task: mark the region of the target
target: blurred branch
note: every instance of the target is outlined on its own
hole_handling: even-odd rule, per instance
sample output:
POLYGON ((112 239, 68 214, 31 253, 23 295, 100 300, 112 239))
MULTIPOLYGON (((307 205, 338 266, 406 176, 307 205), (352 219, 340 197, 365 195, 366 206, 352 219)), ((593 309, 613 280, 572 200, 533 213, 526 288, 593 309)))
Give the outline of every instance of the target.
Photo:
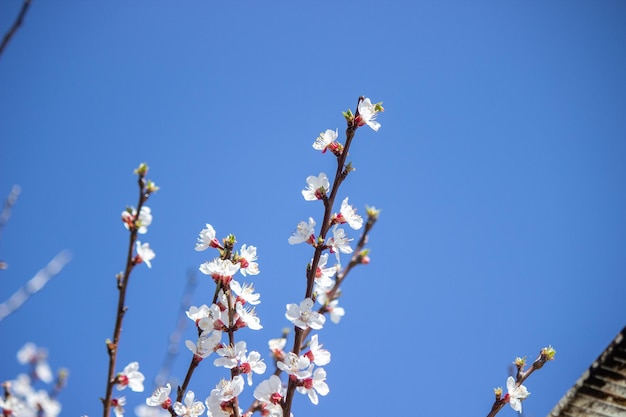
POLYGON ((5 35, 0 46, 0 55, 2 54, 5 48, 17 30, 21 25, 32 0, 24 0, 21 10, 12 26, 5 35))
POLYGON ((5 225, 8 221, 10 217, 12 208, 16 202, 21 192, 21 189, 19 185, 14 185, 11 190, 4 203, 2 210, 0 213, 0 235, 5 225))
POLYGON ((6 301, 0 305, 0 321, 15 311, 34 294, 42 289, 46 285, 48 281, 60 272, 63 268, 71 259, 71 253, 65 249, 58 254, 48 263, 46 267, 42 269, 21 288, 16 292, 6 301))
MULTIPOLYGON (((1 212, 0 213, 0 240, 1 238, 3 229, 10 217, 12 208, 16 202, 22 189, 18 185, 14 185, 11 190, 5 201, 1 212)), ((7 262, 0 260, 0 269, 7 269, 7 262)))
POLYGON ((168 339, 169 343, 167 351, 158 374, 155 378, 155 387, 164 386, 169 378, 174 360, 178 354, 181 339, 184 331, 187 326, 188 320, 186 312, 191 304, 193 294, 197 285, 197 281, 195 271, 190 270, 187 275, 187 281, 180 304, 179 312, 175 328, 170 334, 168 339))

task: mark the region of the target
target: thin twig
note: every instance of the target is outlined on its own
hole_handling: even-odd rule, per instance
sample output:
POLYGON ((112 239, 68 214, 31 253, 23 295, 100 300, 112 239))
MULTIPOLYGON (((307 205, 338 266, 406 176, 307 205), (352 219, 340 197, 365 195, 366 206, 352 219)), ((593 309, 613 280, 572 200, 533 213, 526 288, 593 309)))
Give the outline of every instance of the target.
MULTIPOLYGON (((105 397, 101 399, 103 403, 103 417, 109 417, 111 405, 112 393, 113 388, 116 382, 115 371, 116 362, 122 328, 122 324, 125 313, 127 309, 125 302, 126 292, 132 270, 136 266, 134 258, 134 247, 137 240, 138 228, 133 220, 133 225, 129 226, 130 232, 125 271, 118 276, 117 285, 119 293, 118 303, 116 311, 116 317, 112 340, 107 340, 107 350, 109 357, 106 391, 105 397)), ((147 185, 145 177, 146 170, 138 173, 139 198, 136 210, 136 216, 139 217, 141 209, 150 196, 151 191, 147 185)))
POLYGON ((170 334, 168 340, 169 342, 166 354, 164 358, 159 372, 154 381, 155 387, 164 386, 169 378, 172 366, 175 359, 179 352, 180 341, 189 321, 186 315, 186 311, 191 302, 197 283, 196 275, 194 271, 189 271, 187 275, 187 281, 180 304, 179 311, 175 328, 170 334))
POLYGON ((31 0, 24 0, 22 7, 19 14, 11 27, 5 35, 0 46, 0 55, 2 54, 5 48, 23 22, 26 13, 30 5, 31 0))
POLYGON ((1 212, 0 213, 0 233, 1 233, 9 219, 11 214, 12 208, 16 202, 21 192, 21 189, 19 185, 14 185, 11 190, 5 201, 1 212))
MULTIPOLYGON (((1 212, 0 213, 0 240, 1 238, 3 230, 11 215, 12 208, 17 201, 18 197, 21 192, 21 189, 19 185, 14 185, 11 190, 5 201, 1 212)), ((7 262, 3 260, 0 260, 0 270, 4 270, 8 267, 7 262)))
POLYGON ((71 259, 71 253, 65 249, 58 254, 42 269, 22 287, 7 300, 0 305, 0 321, 1 321, 16 310, 33 295, 44 287, 51 278, 58 274, 71 259))

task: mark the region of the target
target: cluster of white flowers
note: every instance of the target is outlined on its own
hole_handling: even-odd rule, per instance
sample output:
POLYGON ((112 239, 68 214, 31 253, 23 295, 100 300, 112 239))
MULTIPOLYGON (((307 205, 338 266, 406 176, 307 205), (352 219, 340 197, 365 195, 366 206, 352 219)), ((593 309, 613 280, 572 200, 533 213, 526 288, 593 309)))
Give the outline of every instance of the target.
POLYGON ((324 396, 329 393, 329 388, 325 381, 326 379, 326 371, 322 368, 316 368, 314 371, 314 366, 323 366, 329 364, 332 356, 328 350, 322 349, 322 345, 318 343, 318 334, 312 336, 309 345, 309 350, 303 354, 298 356, 291 352, 282 355, 283 359, 278 361, 277 365, 279 369, 298 379, 299 383, 297 387, 297 391, 303 394, 307 394, 313 404, 318 404, 318 394, 324 396))
POLYGON ((145 403, 150 407, 171 408, 179 416, 195 417, 207 411, 207 416, 230 416, 229 412, 237 403, 233 400, 243 392, 246 377, 249 386, 253 383, 252 374, 264 374, 266 365, 258 351, 248 351, 246 342, 242 340, 232 344, 222 342, 224 332, 231 335, 236 331, 245 328, 260 330, 262 326, 253 306, 260 304, 260 294, 256 293, 252 284, 240 282, 234 278, 238 272, 245 277, 254 276, 260 273, 257 261, 257 250, 255 246, 243 244, 238 252, 233 252, 234 236, 229 236, 221 243, 216 237, 216 232, 212 225, 206 224, 199 234, 195 247, 196 252, 211 248, 219 250, 219 256, 200 265, 200 272, 211 277, 218 287, 217 296, 212 305, 191 306, 186 313, 188 318, 193 321, 198 331, 197 340, 186 340, 185 344, 193 354, 193 361, 197 364, 215 352, 218 357, 212 363, 217 367, 221 367, 231 370, 232 379, 220 381, 203 403, 196 400, 194 392, 188 389, 183 402, 175 402, 172 407, 172 401, 169 397, 171 386, 158 387, 145 403))
MULTIPOLYGON (((47 360, 47 351, 31 343, 26 343, 17 353, 18 362, 31 367, 32 371, 30 376, 24 373, 18 375, 16 379, 2 383, 5 395, 0 398, 0 408, 4 415, 54 417, 59 416, 61 409, 61 404, 54 398, 57 392, 53 390, 38 389, 34 386, 38 383, 47 384, 53 383, 54 378, 47 360)), ((67 371, 61 370, 58 377, 63 380, 67 377, 67 371)), ((64 384, 58 381, 56 386, 64 384)))
POLYGON ((122 214, 122 220, 127 230, 129 230, 132 228, 136 228, 138 234, 143 234, 147 233, 147 228, 151 225, 153 218, 150 207, 144 206, 140 208, 139 216, 137 216, 137 212, 135 208, 129 206, 122 214))

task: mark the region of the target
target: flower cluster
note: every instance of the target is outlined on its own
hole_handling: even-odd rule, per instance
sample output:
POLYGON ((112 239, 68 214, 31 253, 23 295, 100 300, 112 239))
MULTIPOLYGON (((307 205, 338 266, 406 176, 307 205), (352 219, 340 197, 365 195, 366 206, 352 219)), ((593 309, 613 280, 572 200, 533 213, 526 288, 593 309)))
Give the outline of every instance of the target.
POLYGON ((320 367, 329 364, 332 356, 328 350, 322 349, 322 345, 318 341, 318 334, 312 336, 309 344, 309 348, 305 353, 298 355, 290 352, 283 356, 277 363, 278 368, 288 374, 291 380, 296 382, 297 391, 303 394, 307 394, 313 404, 318 404, 318 394, 324 396, 329 393, 329 388, 325 381, 326 379, 326 373, 324 369, 320 367), (314 369, 314 365, 319 367, 314 369))
POLYGON ((207 224, 200 232, 195 247, 195 251, 204 251, 210 248, 218 250, 218 256, 201 264, 199 268, 201 273, 210 277, 216 285, 215 297, 210 305, 190 306, 186 313, 187 317, 194 322, 198 335, 196 340, 186 340, 185 344, 193 355, 190 367, 190 372, 207 357, 214 353, 218 356, 213 362, 214 366, 229 370, 232 378, 221 380, 205 399, 204 403, 196 401, 194 391, 187 390, 183 401, 180 394, 186 390, 186 384, 179 388, 178 398, 174 403, 169 397, 171 388, 169 384, 159 388, 145 401, 148 406, 167 409, 180 416, 196 417, 206 411, 209 416, 228 416, 234 413, 241 415, 238 403, 238 397, 243 391, 245 384, 253 385, 253 374, 263 374, 267 368, 259 352, 248 351, 246 341, 235 341, 235 332, 245 328, 260 330, 262 326, 253 306, 260 304, 260 294, 255 292, 253 284, 241 282, 236 279, 238 272, 245 278, 260 274, 256 247, 244 244, 238 251, 233 250, 236 242, 234 235, 229 235, 220 242, 216 237, 216 232, 212 225, 207 224))
POLYGON ((55 381, 47 359, 47 351, 31 343, 26 343, 17 353, 18 362, 24 365, 30 366, 31 370, 29 374, 23 373, 18 375, 15 380, 6 381, 1 384, 5 394, 0 397, 0 409, 3 415, 54 417, 58 416, 61 411, 61 405, 56 398, 60 391, 64 386, 68 375, 67 371, 62 369, 58 373, 55 381), (53 385, 52 389, 36 389, 37 384, 53 385))

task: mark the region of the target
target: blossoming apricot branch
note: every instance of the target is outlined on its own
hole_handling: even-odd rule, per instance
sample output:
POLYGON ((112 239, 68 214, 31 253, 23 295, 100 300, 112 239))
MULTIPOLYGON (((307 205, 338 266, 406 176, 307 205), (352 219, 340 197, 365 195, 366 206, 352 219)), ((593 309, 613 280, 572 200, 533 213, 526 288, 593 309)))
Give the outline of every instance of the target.
MULTIPOLYGON (((350 110, 343 113, 347 123, 345 144, 339 144, 337 131, 327 130, 318 137, 313 144, 313 148, 324 152, 329 149, 336 156, 337 166, 332 186, 325 173, 307 177, 307 188, 301 192, 306 201, 322 200, 324 207, 324 212, 319 234, 316 238, 314 231, 315 222, 312 217, 307 222, 300 222, 295 233, 289 240, 290 244, 307 243, 314 247, 313 259, 307 267, 306 280, 306 289, 303 301, 298 305, 288 304, 286 316, 294 325, 294 337, 292 350, 288 356, 291 367, 285 365, 281 366, 285 362, 278 361, 279 368, 289 374, 289 380, 284 398, 280 402, 283 416, 290 416, 292 403, 295 391, 308 394, 313 403, 317 404, 317 394, 326 395, 329 391, 325 381, 326 374, 322 367, 313 372, 313 364, 308 363, 307 357, 300 354, 304 346, 304 340, 312 329, 321 329, 325 321, 324 312, 330 312, 328 306, 337 301, 339 280, 333 282, 329 278, 341 270, 340 253, 347 254, 354 253, 349 243, 352 239, 348 238, 343 228, 339 228, 340 224, 347 223, 352 229, 361 229, 363 220, 348 203, 348 198, 344 199, 339 213, 333 215, 334 204, 340 185, 353 170, 352 163, 345 163, 356 131, 361 126, 368 125, 376 132, 381 126, 376 120, 378 113, 384 111, 382 103, 372 104, 369 98, 359 97, 355 114, 350 110), (313 302, 320 297, 324 303, 320 313, 312 311, 313 302), (335 253, 337 264, 331 268, 326 268, 329 253, 335 253), (332 227, 332 237, 327 237, 332 227)), ((367 235, 363 234, 362 242, 366 241, 367 235)), ((363 256, 355 258, 363 261, 363 256)))
POLYGON ((507 394, 502 395, 503 392, 501 387, 494 389, 495 396, 495 400, 491 410, 487 417, 494 417, 508 402, 512 409, 521 413, 522 411, 522 401, 526 399, 530 394, 526 387, 522 383, 535 371, 542 368, 545 363, 554 359, 556 351, 552 346, 548 346, 540 351, 539 355, 527 371, 523 371, 526 364, 525 358, 516 358, 514 362, 516 366, 516 374, 515 379, 512 375, 507 378, 507 394))
POLYGON ((143 263, 150 267, 155 254, 148 243, 142 243, 137 239, 139 234, 145 234, 152 221, 152 216, 150 208, 144 205, 151 195, 159 189, 153 181, 145 179, 149 168, 143 163, 134 171, 138 178, 139 195, 137 208, 129 207, 122 213, 121 217, 124 225, 129 232, 129 242, 125 270, 116 276, 118 292, 119 292, 115 323, 112 339, 108 339, 106 343, 109 360, 105 397, 101 398, 103 405, 103 417, 109 417, 111 406, 117 417, 124 415, 125 396, 113 398, 113 387, 117 385, 118 391, 128 387, 133 391, 140 392, 144 390, 143 384, 144 376, 139 370, 139 365, 136 361, 128 364, 123 371, 115 375, 116 360, 119 347, 123 319, 127 308, 125 304, 126 293, 131 273, 136 265, 143 263))
POLYGON ((344 113, 348 125, 345 144, 339 144, 337 131, 326 130, 313 144, 314 149, 324 152, 329 149, 336 156, 338 167, 332 183, 325 173, 308 176, 302 195, 306 201, 322 200, 325 209, 319 235, 315 234, 315 219, 300 223, 296 231, 288 240, 290 244, 307 243, 314 247, 313 261, 307 266, 305 298, 298 303, 287 304, 285 316, 294 326, 294 348, 285 354, 286 337, 271 340, 269 344, 276 367, 274 375, 259 384, 254 391, 255 401, 244 414, 238 400, 246 384, 252 385, 253 374, 263 374, 267 366, 257 351, 248 351, 246 342, 235 338, 236 332, 246 328, 258 331, 263 327, 253 308, 261 301, 252 284, 240 283, 236 278, 238 272, 247 278, 259 274, 256 247, 245 244, 235 251, 236 237, 231 234, 218 241, 214 227, 209 224, 200 232, 195 249, 199 251, 213 249, 218 251, 217 257, 200 265, 200 272, 211 277, 215 283, 215 292, 210 305, 191 306, 186 314, 196 325, 198 338, 184 342, 193 355, 183 384, 177 388, 175 401, 170 398, 171 386, 167 384, 156 389, 146 401, 146 405, 167 410, 172 415, 195 417, 207 411, 207 415, 214 417, 231 417, 249 416, 258 411, 265 416, 290 416, 294 391, 307 395, 313 404, 318 404, 319 396, 328 394, 329 388, 326 382, 326 372, 322 367, 330 362, 331 354, 321 346, 317 333, 304 343, 311 329, 318 330, 324 326, 327 313, 333 322, 338 322, 344 311, 338 305, 339 287, 347 274, 355 265, 368 263, 367 236, 378 216, 377 209, 368 209, 368 220, 354 252, 350 245, 351 240, 340 225, 347 224, 355 230, 362 229, 364 221, 345 197, 338 212, 333 214, 333 207, 340 184, 353 169, 346 159, 354 133, 358 127, 368 125, 377 131, 380 126, 375 120, 377 113, 383 110, 380 104, 372 105, 370 100, 360 97, 355 115, 350 111, 344 113), (195 393, 187 389, 197 366, 214 352, 219 356, 213 362, 214 366, 229 369, 230 377, 219 382, 203 403, 195 400, 195 393), (350 262, 342 269, 339 254, 352 254, 350 262), (285 387, 280 378, 282 371, 288 374, 288 383, 285 387), (335 266, 328 266, 331 252, 337 259, 335 266), (316 301, 322 305, 316 312, 314 308, 316 301), (228 341, 222 341, 225 333, 228 341))

